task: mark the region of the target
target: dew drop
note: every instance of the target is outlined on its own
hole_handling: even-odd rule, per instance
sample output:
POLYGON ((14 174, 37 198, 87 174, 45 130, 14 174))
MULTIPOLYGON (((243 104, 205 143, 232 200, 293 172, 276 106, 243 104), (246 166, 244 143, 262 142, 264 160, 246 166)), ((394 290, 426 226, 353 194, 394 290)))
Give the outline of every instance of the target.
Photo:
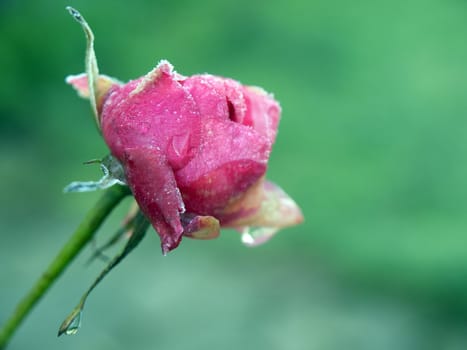
POLYGON ((173 136, 172 141, 172 147, 174 152, 177 157, 182 158, 186 156, 188 152, 189 145, 190 135, 189 133, 183 133, 185 134, 177 135, 173 136))
POLYGON ((256 228, 249 227, 245 227, 241 235, 241 240, 243 244, 249 247, 252 247, 260 245, 268 241, 278 230, 277 228, 273 227, 254 227, 256 228))
POLYGON ((63 323, 60 328, 58 334, 59 336, 63 334, 68 335, 75 335, 78 331, 81 325, 81 310, 80 310, 71 318, 67 318, 63 323))
POLYGON ((81 313, 80 311, 72 321, 65 331, 65 334, 68 335, 75 335, 78 331, 81 325, 81 313))

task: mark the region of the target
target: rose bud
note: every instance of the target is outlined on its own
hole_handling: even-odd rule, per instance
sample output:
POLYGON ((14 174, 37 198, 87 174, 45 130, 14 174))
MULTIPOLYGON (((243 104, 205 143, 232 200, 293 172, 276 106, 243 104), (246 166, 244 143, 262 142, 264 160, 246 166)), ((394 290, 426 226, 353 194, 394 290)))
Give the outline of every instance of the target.
MULTIPOLYGON (((139 206, 160 236, 162 249, 164 254, 178 246, 183 236, 203 239, 217 237, 219 233, 219 227, 235 228, 243 233, 242 241, 248 245, 256 245, 268 239, 280 228, 300 223, 303 219, 300 209, 291 198, 276 185, 264 179, 272 146, 275 140, 281 112, 278 102, 261 88, 245 86, 233 80, 206 74, 185 77, 175 72, 171 64, 164 60, 145 76, 124 84, 106 76, 97 74, 97 63, 88 57, 87 74, 72 76, 66 79, 82 96, 90 98, 96 115, 96 120, 111 153, 123 167, 125 182, 130 188, 139 206)), ((87 50, 94 56, 91 37, 87 50)), ((90 30, 84 22, 84 30, 90 30)))

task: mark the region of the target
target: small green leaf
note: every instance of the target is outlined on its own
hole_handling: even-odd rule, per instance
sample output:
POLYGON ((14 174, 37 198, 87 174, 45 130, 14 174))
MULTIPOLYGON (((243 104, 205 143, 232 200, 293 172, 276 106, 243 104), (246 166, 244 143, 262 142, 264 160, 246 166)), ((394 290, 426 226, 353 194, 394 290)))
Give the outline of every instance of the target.
POLYGON ((86 162, 83 164, 100 164, 101 169, 104 175, 99 181, 76 181, 69 184, 62 190, 66 193, 75 192, 87 192, 99 190, 106 189, 117 184, 120 185, 126 185, 126 182, 123 168, 121 164, 116 158, 111 155, 108 155, 101 160, 95 159, 86 162))
POLYGON ((95 120, 99 130, 101 129, 100 124, 100 120, 97 108, 98 92, 98 88, 99 72, 96 58, 94 48, 94 35, 90 27, 82 15, 75 9, 69 6, 66 8, 76 21, 80 23, 85 33, 87 42, 85 60, 85 69, 87 76, 88 81, 89 97, 92 109, 94 114, 95 120))
POLYGON ((149 226, 149 222, 141 211, 138 211, 133 223, 133 232, 127 243, 121 252, 113 258, 103 271, 99 275, 94 282, 83 295, 78 304, 73 310, 68 317, 64 320, 59 329, 58 336, 65 334, 69 335, 76 334, 78 330, 80 322, 81 314, 88 296, 92 291, 110 271, 122 261, 142 240, 149 226))

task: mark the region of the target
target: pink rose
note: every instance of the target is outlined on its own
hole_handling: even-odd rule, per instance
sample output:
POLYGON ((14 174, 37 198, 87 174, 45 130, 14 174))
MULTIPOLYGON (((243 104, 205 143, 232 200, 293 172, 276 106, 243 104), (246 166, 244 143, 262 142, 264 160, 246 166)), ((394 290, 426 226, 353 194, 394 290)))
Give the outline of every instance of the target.
POLYGON ((229 227, 237 229, 243 233, 242 239, 246 245, 256 245, 270 238, 279 228, 296 224, 304 220, 299 207, 277 186, 265 180, 268 160, 276 136, 281 110, 278 102, 261 88, 245 86, 233 80, 206 74, 186 77, 176 73, 169 62, 161 61, 156 68, 143 77, 124 84, 103 75, 95 75, 93 85, 89 84, 86 74, 68 77, 67 82, 74 86, 82 96, 91 98, 101 132, 112 154, 123 166, 126 181, 141 209, 160 236, 162 249, 164 254, 178 246, 183 236, 203 239, 217 237, 219 233, 219 227, 229 227), (95 90, 90 94, 90 86, 95 90))

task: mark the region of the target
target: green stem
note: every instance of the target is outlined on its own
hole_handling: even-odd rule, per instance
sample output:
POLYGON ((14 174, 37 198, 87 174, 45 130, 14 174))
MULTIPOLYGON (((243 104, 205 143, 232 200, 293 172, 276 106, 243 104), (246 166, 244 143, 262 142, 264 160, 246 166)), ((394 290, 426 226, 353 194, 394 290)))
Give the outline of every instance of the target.
POLYGON ((88 214, 81 223, 69 240, 30 290, 19 303, 13 313, 0 330, 0 349, 5 349, 8 342, 23 320, 30 312, 35 305, 51 286, 54 282, 82 249, 91 239, 105 219, 121 200, 130 193, 128 188, 119 185, 115 185, 107 190, 88 214))

